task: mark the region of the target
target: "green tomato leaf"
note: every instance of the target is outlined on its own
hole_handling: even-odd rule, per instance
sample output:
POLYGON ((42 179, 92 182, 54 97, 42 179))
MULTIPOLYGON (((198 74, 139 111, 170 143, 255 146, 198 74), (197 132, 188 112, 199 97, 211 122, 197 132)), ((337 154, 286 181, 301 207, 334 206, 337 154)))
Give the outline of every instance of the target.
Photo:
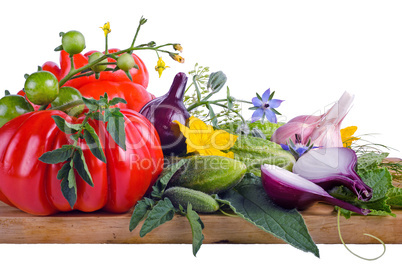
POLYGON ((92 126, 87 123, 85 123, 83 136, 86 142, 86 143, 93 155, 103 162, 106 163, 106 157, 104 153, 98 136, 96 132, 92 126))
POLYGON ((58 178, 61 177, 61 189, 63 196, 66 198, 72 210, 77 200, 77 191, 75 175, 74 174, 73 161, 69 161, 71 162, 64 164, 62 168, 58 173, 58 178))
POLYGON ((76 150, 73 157, 74 168, 75 168, 82 179, 92 187, 94 186, 93 180, 90 172, 89 171, 84 155, 82 149, 78 147, 76 147, 76 150))
POLYGON ((155 203, 155 201, 149 198, 146 198, 146 197, 136 203, 132 216, 130 220, 129 229, 131 231, 135 229, 142 220, 146 218, 150 210, 151 210, 155 203))
POLYGON ((294 209, 290 210, 284 209, 277 206, 270 200, 263 188, 260 178, 252 174, 246 174, 241 183, 234 188, 217 197, 217 200, 228 205, 235 213, 247 221, 255 225, 259 228, 283 240, 289 244, 303 251, 310 252, 319 258, 319 251, 316 245, 310 235, 301 214, 294 209))
POLYGON ((52 151, 49 151, 43 154, 42 155, 39 159, 42 162, 49 164, 55 164, 67 161, 72 155, 74 151, 74 147, 71 145, 64 145, 60 148, 52 151))
POLYGON ((64 119, 60 116, 56 115, 52 116, 52 117, 55 122, 56 126, 63 132, 67 134, 72 134, 77 133, 80 129, 80 124, 73 124, 69 123, 64 119))
POLYGON ((145 235, 164 223, 173 219, 175 213, 175 209, 173 205, 169 199, 165 198, 164 200, 160 200, 150 211, 141 228, 140 233, 140 237, 144 237, 145 235))
POLYGON ((113 106, 119 103, 127 104, 126 100, 122 98, 118 97, 116 97, 112 99, 109 103, 110 106, 113 106))
POLYGON ((161 199, 164 192, 169 182, 175 175, 176 174, 180 174, 181 170, 180 170, 188 161, 187 159, 183 159, 178 162, 167 167, 157 180, 152 188, 151 197, 155 198, 156 199, 161 199))
POLYGON ((92 98, 90 98, 82 97, 82 99, 87 108, 91 111, 97 111, 99 107, 98 105, 98 101, 92 98))
POLYGON ((204 236, 202 232, 204 225, 199 216, 196 212, 192 210, 192 205, 189 203, 187 206, 186 218, 187 218, 190 224, 191 229, 192 233, 192 244, 193 254, 195 257, 200 248, 204 239, 204 236))
POLYGON ((105 110, 105 114, 104 116, 107 123, 107 130, 115 142, 124 150, 126 150, 126 146, 125 143, 126 139, 125 130, 124 115, 120 112, 119 108, 113 108, 111 109, 107 109, 105 110))

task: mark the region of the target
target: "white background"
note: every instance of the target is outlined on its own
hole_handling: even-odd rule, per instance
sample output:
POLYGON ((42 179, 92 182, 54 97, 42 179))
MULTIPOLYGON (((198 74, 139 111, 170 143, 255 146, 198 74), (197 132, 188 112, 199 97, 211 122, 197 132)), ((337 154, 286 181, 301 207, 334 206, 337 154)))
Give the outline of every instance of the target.
MULTIPOLYGON (((0 4, 0 18, 1 22, 0 43, 1 60, 0 71, 0 91, 7 89, 15 93, 23 87, 25 73, 33 73, 37 66, 49 60, 58 62, 58 54, 52 50, 60 44, 59 31, 80 30, 86 37, 87 49, 104 50, 104 33, 98 28, 110 20, 112 32, 109 37, 109 47, 125 48, 130 45, 139 19, 142 15, 149 20, 142 28, 137 43, 146 43, 152 40, 158 43, 179 42, 184 48, 185 65, 175 62, 167 56, 162 57, 171 68, 166 70, 160 80, 154 69, 157 59, 155 52, 140 52, 140 56, 145 62, 150 73, 150 82, 148 90, 158 96, 167 91, 175 74, 180 71, 187 72, 193 68, 195 63, 210 67, 212 71, 223 70, 226 74, 232 95, 249 101, 257 92, 261 94, 269 87, 276 92, 275 98, 286 100, 278 110, 284 115, 279 119, 285 121, 298 115, 322 113, 346 91, 355 95, 354 105, 341 126, 358 125, 357 135, 372 134, 364 139, 392 147, 390 156, 401 157, 401 117, 402 65, 402 9, 398 1, 197 1, 21 1, 15 0, 0 4)), ((366 262, 353 257, 340 245, 320 245, 321 260, 286 245, 203 245, 196 259, 191 255, 191 246, 133 245, 115 245, 87 246, 83 245, 39 246, 1 245, 0 250, 0 262, 19 266, 40 267, 44 263, 58 270, 86 266, 101 270, 144 267, 175 268, 181 270, 215 268, 242 268, 257 267, 267 269, 274 268, 276 263, 285 268, 307 266, 311 269, 322 268, 333 270, 350 266, 372 270, 389 266, 396 261, 402 250, 401 246, 389 246, 386 255, 376 262, 366 262), (89 261, 76 263, 84 258, 89 261)), ((381 246, 355 246, 360 253, 369 257, 381 253, 381 246)), ((251 116, 251 112, 244 111, 247 117, 251 116)))

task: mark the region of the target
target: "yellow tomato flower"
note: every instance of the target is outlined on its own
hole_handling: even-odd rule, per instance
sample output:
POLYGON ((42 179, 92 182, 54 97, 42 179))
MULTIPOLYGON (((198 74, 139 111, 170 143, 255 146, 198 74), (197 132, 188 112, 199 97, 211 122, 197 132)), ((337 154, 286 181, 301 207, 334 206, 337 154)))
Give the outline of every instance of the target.
POLYGON ((350 126, 340 130, 342 143, 343 143, 343 147, 350 148, 353 141, 359 140, 361 138, 355 137, 352 135, 357 131, 357 126, 350 126))
POLYGON ((172 59, 180 63, 184 63, 185 61, 186 60, 182 57, 180 55, 171 53, 170 56, 172 59))
POLYGON ((162 73, 166 68, 170 68, 168 65, 167 67, 165 63, 162 59, 162 57, 159 57, 157 64, 155 67, 155 69, 158 73, 159 74, 159 78, 161 77, 162 73))
POLYGON ((179 125, 180 130, 186 138, 187 149, 187 153, 197 152, 201 155, 213 155, 234 158, 233 152, 224 153, 223 150, 227 150, 231 148, 234 144, 237 139, 237 136, 222 130, 216 130, 210 125, 205 124, 203 121, 195 117, 191 116, 189 119, 189 127, 183 125, 177 121, 173 121, 179 125))
POLYGON ((105 23, 103 27, 99 27, 104 31, 105 37, 111 32, 110 26, 110 23, 108 22, 106 23, 105 23))
POLYGON ((183 46, 182 48, 181 44, 174 44, 173 47, 176 51, 180 51, 182 54, 183 50, 183 46))

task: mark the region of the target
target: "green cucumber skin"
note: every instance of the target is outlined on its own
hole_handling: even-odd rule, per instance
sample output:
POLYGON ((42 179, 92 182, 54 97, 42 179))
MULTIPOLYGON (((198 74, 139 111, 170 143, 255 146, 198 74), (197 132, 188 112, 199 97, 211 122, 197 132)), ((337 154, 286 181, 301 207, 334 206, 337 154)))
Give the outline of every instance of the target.
POLYGON ((192 209, 197 212, 204 213, 211 213, 215 212, 219 209, 219 205, 217 201, 211 196, 203 192, 183 187, 177 187, 172 187, 164 191, 164 197, 167 197, 172 203, 174 207, 179 208, 179 204, 185 209, 187 209, 188 202, 192 205, 192 209))
POLYGON ((243 162, 230 158, 219 156, 193 156, 190 157, 185 169, 177 177, 172 179, 169 184, 171 186, 180 186, 200 191, 209 194, 216 194, 230 189, 240 182, 247 170, 246 166, 243 162))
POLYGON ((261 165, 266 164, 276 165, 284 168, 291 171, 295 162, 295 159, 291 153, 282 149, 281 146, 275 143, 261 138, 244 136, 239 136, 234 145, 230 150, 235 154, 235 159, 243 162, 247 167, 247 172, 251 172, 258 176, 261 176, 261 165))

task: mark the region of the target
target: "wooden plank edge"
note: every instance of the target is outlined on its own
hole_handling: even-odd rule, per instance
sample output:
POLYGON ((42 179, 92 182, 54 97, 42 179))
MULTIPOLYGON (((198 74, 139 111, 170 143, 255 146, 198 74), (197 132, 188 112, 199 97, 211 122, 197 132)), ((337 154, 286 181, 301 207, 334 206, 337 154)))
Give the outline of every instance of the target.
MULTIPOLYGON (((97 212, 89 214, 77 213, 70 213, 44 217, 28 215, 12 207, 1 206, 2 209, 7 208, 15 209, 8 212, 8 216, 0 216, 0 243, 27 244, 43 244, 47 243, 68 244, 192 244, 191 229, 186 218, 176 214, 172 221, 167 222, 154 230, 142 238, 138 235, 142 223, 131 233, 128 228, 131 212, 114 215, 97 212)), ((281 244, 285 242, 265 232, 254 225, 238 217, 231 217, 223 215, 212 214, 200 216, 205 226, 203 233, 205 237, 203 244, 281 244)), ((397 217, 355 216, 349 219, 341 218, 341 229, 343 238, 346 243, 363 244, 379 243, 379 242, 362 234, 367 233, 376 236, 388 244, 402 244, 402 210, 396 210, 397 217)), ((337 228, 336 217, 332 207, 321 204, 317 204, 302 213, 310 233, 315 243, 320 244, 340 244, 337 228)))

